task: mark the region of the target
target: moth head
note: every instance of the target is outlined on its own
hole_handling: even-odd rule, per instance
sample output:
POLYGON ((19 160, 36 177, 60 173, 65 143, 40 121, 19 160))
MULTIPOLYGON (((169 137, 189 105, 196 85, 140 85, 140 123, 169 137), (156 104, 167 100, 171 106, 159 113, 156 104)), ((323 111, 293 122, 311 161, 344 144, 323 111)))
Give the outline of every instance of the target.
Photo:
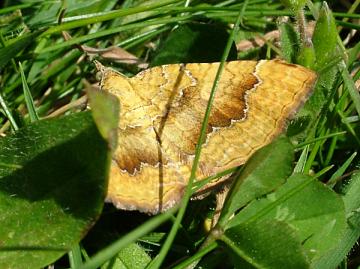
POLYGON ((109 67, 104 67, 99 61, 95 61, 96 68, 101 72, 101 80, 100 85, 101 89, 110 93, 118 97, 120 102, 122 106, 127 106, 134 102, 137 98, 137 97, 131 84, 129 78, 122 74, 109 67))

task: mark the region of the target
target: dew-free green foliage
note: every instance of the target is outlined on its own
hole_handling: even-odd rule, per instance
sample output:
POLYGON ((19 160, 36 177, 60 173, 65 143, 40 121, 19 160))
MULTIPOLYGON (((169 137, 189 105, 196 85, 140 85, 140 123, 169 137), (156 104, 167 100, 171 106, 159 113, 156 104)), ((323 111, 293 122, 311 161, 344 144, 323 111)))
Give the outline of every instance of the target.
POLYGON ((299 49, 300 45, 299 35, 295 28, 291 23, 283 22, 278 25, 278 26, 281 36, 280 34, 281 42, 282 58, 288 62, 294 62, 296 61, 296 57, 299 53, 299 49))
POLYGON ((315 268, 319 268, 324 269, 331 267, 335 264, 339 264, 345 255, 350 252, 356 242, 360 237, 360 215, 358 209, 359 209, 360 201, 359 193, 360 189, 360 177, 358 172, 351 177, 350 182, 343 187, 342 193, 344 194, 343 199, 348 224, 345 230, 337 244, 324 255, 317 260, 314 264, 315 268))
POLYGON ((104 140, 108 141, 111 150, 115 150, 117 143, 117 129, 119 118, 119 106, 118 99, 114 96, 106 92, 96 90, 89 88, 87 91, 87 93, 92 110, 92 114, 94 121, 97 126, 99 132, 104 140))
POLYGON ((31 93, 28 86, 23 69, 21 63, 19 63, 19 68, 21 75, 22 82, 24 94, 25 101, 27 106, 27 108, 31 122, 38 121, 39 119, 39 117, 36 111, 36 109, 34 105, 34 102, 32 98, 31 93))
POLYGON ((129 268, 140 269, 145 268, 150 261, 151 261, 151 257, 148 255, 144 249, 135 243, 133 243, 120 250, 116 257, 113 258, 101 267, 105 269, 110 267, 111 266, 115 268, 129 268))
POLYGON ((286 178, 292 173, 292 164, 294 156, 294 151, 292 146, 288 139, 284 137, 281 137, 271 144, 266 146, 260 151, 254 154, 251 158, 242 168, 238 175, 234 175, 235 179, 223 208, 222 213, 218 223, 224 225, 234 213, 251 201, 260 197, 276 189, 285 182, 286 178))
POLYGON ((330 249, 335 247, 344 231, 345 225, 345 215, 343 201, 339 196, 322 184, 307 176, 295 174, 288 179, 286 183, 273 193, 269 194, 266 198, 252 202, 231 220, 227 226, 234 227, 243 223, 249 224, 273 219, 287 223, 295 232, 307 254, 308 259, 315 261, 330 249))
POLYGON ((64 254, 85 235, 100 214, 106 191, 107 181, 107 167, 109 160, 107 145, 98 132, 89 112, 83 112, 57 119, 40 121, 22 128, 14 134, 0 140, 1 151, 0 156, 0 221, 1 225, 0 234, 0 268, 39 268, 53 262, 64 254))
POLYGON ((268 220, 260 222, 240 224, 226 231, 222 239, 233 252, 238 255, 230 254, 234 262, 234 265, 238 268, 309 268, 309 263, 307 258, 301 245, 301 241, 297 236, 295 231, 288 225, 285 222, 273 220, 268 220))
MULTIPOLYGON (((293 51, 292 54, 298 55, 297 62, 314 70, 318 71, 318 79, 313 93, 302 109, 301 109, 288 130, 288 136, 298 135, 299 131, 303 136, 305 127, 310 128, 319 120, 319 116, 324 106, 328 106, 331 99, 330 97, 335 94, 333 87, 338 74, 338 69, 337 65, 341 59, 341 53, 337 43, 337 35, 335 22, 330 11, 325 3, 320 9, 312 38, 312 43, 308 44, 306 41, 302 47, 299 39, 296 46, 300 48, 298 51, 293 51), (296 127, 300 124, 300 128, 296 127)), ((293 39, 282 39, 287 44, 281 48, 287 49, 284 52, 288 54, 287 48, 292 47, 293 39)), ((291 29, 293 25, 287 25, 287 27, 291 29)))
MULTIPOLYGON (((327 269, 346 264, 357 266, 358 257, 348 256, 360 235, 359 201, 360 181, 358 168, 360 98, 355 83, 360 77, 358 70, 360 45, 349 33, 357 28, 359 1, 311 1, 295 0, 273 1, 257 0, 233 1, 163 0, 85 1, 81 0, 57 1, 6 1, 0 3, 0 122, 0 237, 0 268, 39 268, 54 263, 55 268, 185 268, 190 265, 205 268, 306 268, 327 269), (317 84, 304 106, 289 123, 286 134, 257 152, 243 167, 225 171, 219 175, 231 175, 233 182, 216 227, 203 229, 214 215, 215 201, 214 192, 201 200, 183 203, 162 215, 147 216, 134 212, 122 212, 107 204, 103 209, 111 153, 117 142, 116 132, 119 106, 113 97, 93 89, 97 84, 94 58, 130 77, 141 70, 141 66, 125 64, 118 59, 125 55, 104 55, 103 50, 112 46, 123 48, 151 66, 183 62, 208 62, 239 59, 268 59, 276 57, 311 68, 318 73, 317 84), (91 48, 88 55, 78 45, 85 45, 102 51, 98 53, 91 48), (311 20, 315 21, 313 32, 303 33, 311 20), (86 92, 91 111, 81 113, 88 105, 82 101, 86 92), (59 118, 43 119, 53 113, 66 115, 59 118), (65 31, 72 36, 64 39, 61 31, 65 31)), ((199 184, 186 190, 190 194, 199 184)))

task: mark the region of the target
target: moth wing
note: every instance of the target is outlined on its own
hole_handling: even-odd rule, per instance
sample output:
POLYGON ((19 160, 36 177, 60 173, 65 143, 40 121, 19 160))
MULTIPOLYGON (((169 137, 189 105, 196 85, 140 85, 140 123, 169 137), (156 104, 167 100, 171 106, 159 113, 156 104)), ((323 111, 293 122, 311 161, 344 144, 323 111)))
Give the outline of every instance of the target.
MULTIPOLYGON (((112 165, 107 199, 120 208, 156 213, 171 207, 180 200, 189 177, 197 142, 211 89, 219 63, 206 64, 169 65, 149 69, 126 81, 130 86, 130 93, 136 95, 135 103, 124 98, 125 94, 119 98, 126 108, 123 118, 126 122, 119 125, 119 146, 112 165), (132 134, 127 133, 129 127, 138 129, 132 134)), ((249 61, 238 61, 226 63, 216 94, 210 116, 206 142, 203 145, 197 178, 202 178, 232 167, 243 164, 256 150, 268 143, 283 130, 287 120, 294 114, 310 93, 316 78, 314 73, 303 67, 274 60, 257 62, 249 61)))

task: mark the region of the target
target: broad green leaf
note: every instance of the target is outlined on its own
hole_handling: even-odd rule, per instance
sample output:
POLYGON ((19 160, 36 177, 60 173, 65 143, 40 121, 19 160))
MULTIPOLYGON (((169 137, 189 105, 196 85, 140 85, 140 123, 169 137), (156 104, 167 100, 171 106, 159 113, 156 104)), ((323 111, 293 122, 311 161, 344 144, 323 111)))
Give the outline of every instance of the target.
POLYGON ((117 127, 119 119, 119 104, 118 100, 115 96, 108 93, 104 91, 100 91, 89 88, 87 91, 88 96, 90 105, 92 109, 92 115, 100 133, 104 139, 108 141, 112 149, 115 150, 117 143, 117 127))
POLYGON ((116 257, 112 258, 109 262, 105 263, 102 267, 104 269, 112 268, 113 269, 125 269, 129 268, 134 269, 144 269, 148 265, 151 260, 151 258, 142 247, 135 243, 132 243, 126 247, 121 250, 120 251, 116 257))
POLYGON ((337 32, 335 20, 329 8, 324 1, 320 11, 319 16, 317 20, 312 39, 314 47, 316 58, 316 66, 317 70, 321 70, 328 65, 334 60, 334 56, 339 55, 337 51, 337 38, 338 34, 337 32))
POLYGON ((263 199, 254 201, 231 220, 228 226, 231 227, 244 223, 259 221, 265 219, 274 219, 286 222, 294 228, 304 246, 310 259, 314 262, 337 244, 345 228, 346 223, 345 219, 344 204, 341 197, 321 183, 307 176, 299 174, 294 174, 288 179, 287 183, 283 185, 277 190, 263 199))
POLYGON ((279 28, 280 32, 280 40, 281 44, 282 58, 288 62, 293 63, 295 62, 297 54, 298 54, 300 45, 298 33, 297 33, 292 25, 288 23, 281 23, 278 28, 279 28))
POLYGON ((71 249, 74 244, 78 243, 94 223, 101 212, 104 199, 106 194, 108 167, 110 159, 107 143, 100 135, 90 113, 84 112, 56 119, 38 121, 19 130, 13 135, 0 139, 0 163, 5 165, 0 165, 0 242, 0 268, 39 268, 45 266, 54 261, 71 249))
MULTIPOLYGON (((225 28, 215 25, 202 24, 188 23, 180 26, 171 32, 158 51, 151 63, 151 66, 173 63, 216 62, 220 61, 228 39, 229 35, 225 28)), ((236 48, 234 43, 229 54, 228 60, 236 60, 236 48)))
POLYGON ((311 42, 306 40, 301 40, 301 43, 299 35, 292 24, 286 22, 279 25, 282 56, 287 62, 297 63, 304 66, 309 68, 313 67, 315 59, 315 54, 313 46, 311 42))
POLYGON ((296 60, 296 64, 297 63, 306 67, 309 68, 313 69, 314 68, 315 58, 315 53, 313 45, 309 40, 309 42, 305 40, 303 43, 296 60))
POLYGON ((252 200, 272 191, 281 185, 292 172, 292 164, 294 156, 293 148, 289 141, 286 137, 280 137, 270 144, 257 151, 244 166, 239 175, 235 179, 224 205, 219 221, 220 226, 225 226, 230 216, 237 210, 244 206, 252 200))
POLYGON ((354 214, 359 214, 358 210, 360 206, 360 195, 358 195, 360 192, 360 173, 358 172, 352 175, 350 182, 346 185, 346 186, 343 191, 345 194, 343 198, 346 211, 346 212, 350 218, 354 214))
MULTIPOLYGON (((313 93, 303 107, 296 116, 296 117, 291 123, 288 129, 288 135, 294 137, 296 135, 299 139, 303 138, 306 134, 315 124, 322 110, 329 102, 333 93, 333 89, 334 83, 337 77, 338 71, 337 65, 341 59, 341 54, 337 48, 337 35, 335 22, 330 10, 324 1, 320 12, 319 17, 316 23, 312 39, 314 50, 315 51, 305 52, 311 54, 315 53, 315 57, 314 70, 318 72, 318 79, 313 93), (302 130, 297 127, 302 126, 302 130)), ((312 59, 313 55, 307 55, 312 59)), ((307 59, 306 61, 302 64, 307 64, 307 59)))
POLYGON ((340 240, 334 247, 323 256, 315 262, 314 261, 313 268, 319 269, 336 268, 344 258, 351 250, 357 241, 360 237, 360 215, 359 211, 360 205, 360 174, 356 172, 351 178, 350 182, 343 191, 345 194, 343 198, 344 203, 347 216, 347 226, 345 231, 342 235, 340 240))
POLYGON ((249 268, 275 269, 284 268, 290 268, 303 269, 310 268, 308 259, 302 247, 301 241, 296 232, 291 226, 284 222, 272 219, 259 222, 247 223, 241 224, 225 231, 224 235, 220 240, 224 241, 227 246, 231 249, 236 257, 233 259, 236 267, 244 269, 249 268))

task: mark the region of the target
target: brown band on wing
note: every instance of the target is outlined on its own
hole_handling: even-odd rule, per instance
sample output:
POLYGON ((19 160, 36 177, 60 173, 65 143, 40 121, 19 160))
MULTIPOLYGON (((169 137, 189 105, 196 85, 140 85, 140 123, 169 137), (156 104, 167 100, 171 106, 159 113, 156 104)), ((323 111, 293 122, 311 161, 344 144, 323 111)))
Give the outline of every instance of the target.
POLYGON ((214 101, 213 107, 210 115, 209 124, 212 127, 225 127, 230 126, 232 120, 235 121, 242 120, 246 118, 246 114, 247 106, 245 97, 248 91, 254 88, 255 85, 259 82, 255 75, 251 74, 238 74, 237 76, 242 78, 235 80, 235 78, 229 80, 227 88, 226 86, 218 90, 217 95, 214 101))
POLYGON ((247 96, 247 101, 249 106, 246 120, 234 123, 230 128, 224 128, 210 134, 209 133, 207 142, 203 147, 199 165, 201 172, 206 176, 243 164, 256 150, 269 143, 273 138, 281 133, 286 126, 287 120, 292 117, 299 107, 304 102, 311 92, 316 79, 316 74, 308 69, 295 65, 287 65, 280 61, 272 60, 274 61, 261 61, 257 66, 255 74, 261 83, 256 85, 255 90, 251 90, 247 96))
POLYGON ((134 174, 135 172, 140 170, 142 163, 145 163, 149 165, 154 166, 158 165, 160 162, 164 164, 167 163, 167 159, 159 159, 159 153, 158 155, 159 146, 156 138, 156 134, 152 128, 144 128, 140 126, 139 127, 129 128, 125 130, 119 130, 119 142, 118 147, 116 151, 113 156, 113 158, 116 162, 121 170, 126 171, 131 174, 134 174))
MULTIPOLYGON (((211 74, 202 73, 195 69, 196 65, 190 65, 191 72, 197 80, 198 83, 196 88, 192 87, 187 87, 183 89, 181 98, 174 104, 170 110, 165 123, 163 126, 162 137, 164 149, 176 147, 181 156, 180 157, 194 154, 196 145, 200 134, 200 130, 210 94, 216 69, 213 68, 211 74)), ((259 82, 256 76, 250 72, 255 70, 255 65, 246 72, 232 72, 230 67, 226 65, 218 87, 209 120, 209 125, 206 131, 207 134, 213 131, 213 128, 217 128, 230 126, 233 121, 245 119, 247 107, 246 100, 246 94, 259 82)), ((154 123, 155 127, 159 126, 160 120, 154 123)))

